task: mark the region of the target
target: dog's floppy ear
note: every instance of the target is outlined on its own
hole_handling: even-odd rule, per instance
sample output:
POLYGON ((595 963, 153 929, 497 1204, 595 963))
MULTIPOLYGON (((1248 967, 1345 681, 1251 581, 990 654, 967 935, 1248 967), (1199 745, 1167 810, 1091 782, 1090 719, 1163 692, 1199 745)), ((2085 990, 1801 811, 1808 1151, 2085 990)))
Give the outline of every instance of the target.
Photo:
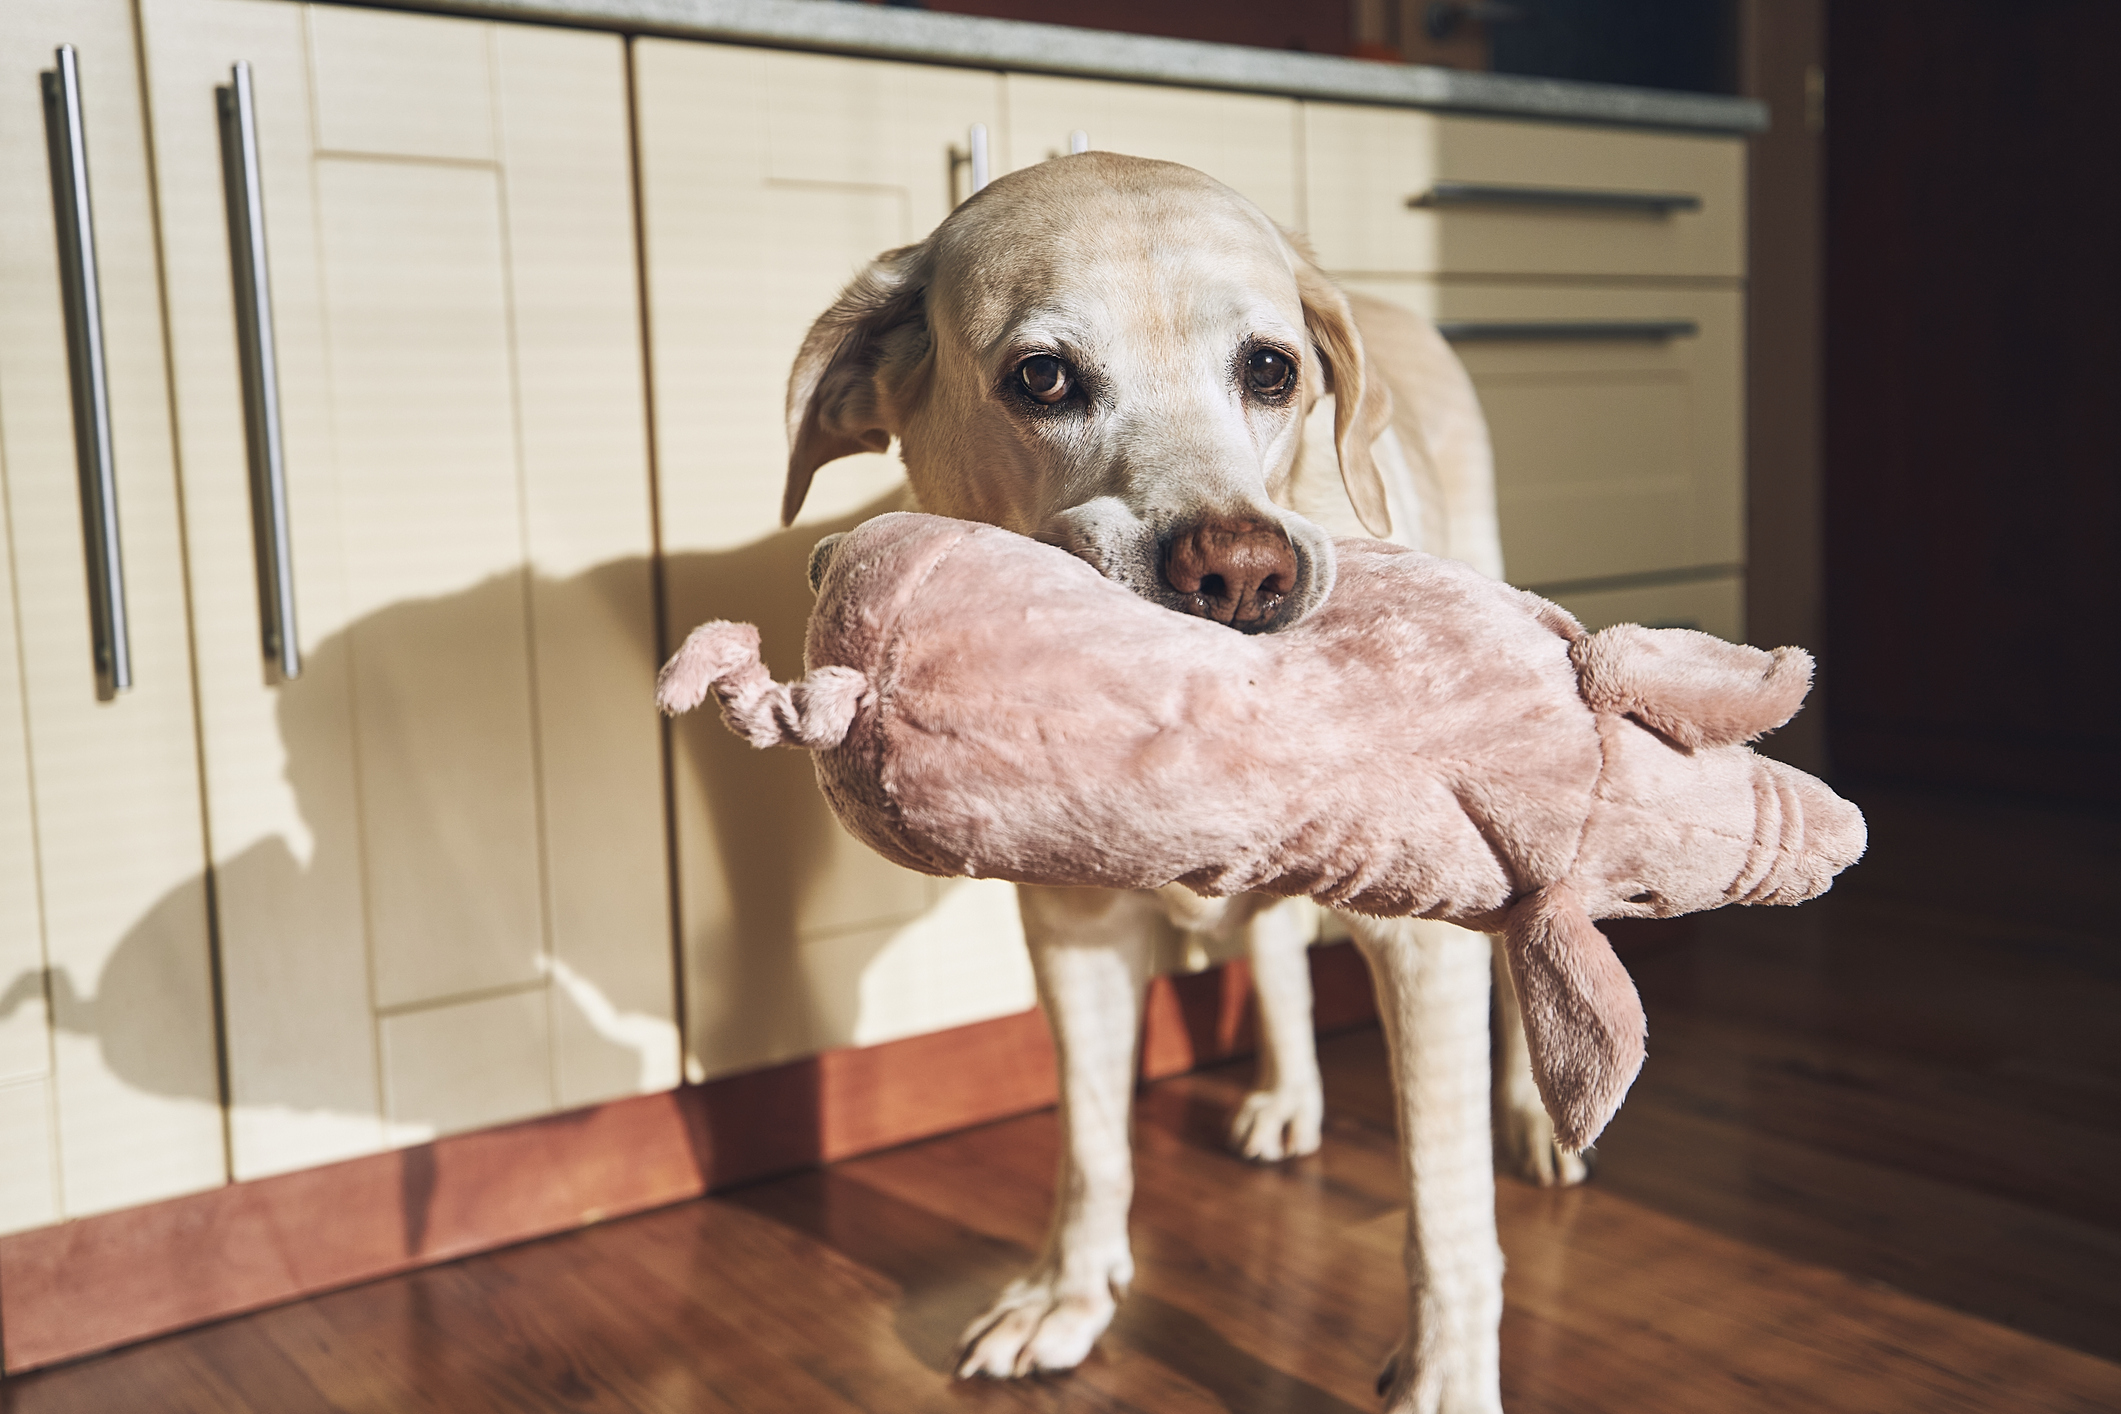
POLYGON ((802 507, 816 470, 827 462, 864 451, 884 452, 897 429, 895 413, 917 380, 908 376, 925 369, 928 346, 924 309, 928 248, 925 243, 885 252, 854 278, 809 330, 790 373, 785 407, 790 447, 781 523, 791 524, 802 507))
POLYGON ((1362 341, 1346 297, 1318 267, 1301 239, 1290 235, 1289 242, 1295 255, 1295 274, 1308 333, 1325 364, 1329 390, 1335 395, 1335 445, 1345 491, 1365 528, 1378 537, 1390 536, 1392 524, 1383 478, 1370 450, 1390 421, 1392 406, 1389 388, 1367 367, 1362 341))

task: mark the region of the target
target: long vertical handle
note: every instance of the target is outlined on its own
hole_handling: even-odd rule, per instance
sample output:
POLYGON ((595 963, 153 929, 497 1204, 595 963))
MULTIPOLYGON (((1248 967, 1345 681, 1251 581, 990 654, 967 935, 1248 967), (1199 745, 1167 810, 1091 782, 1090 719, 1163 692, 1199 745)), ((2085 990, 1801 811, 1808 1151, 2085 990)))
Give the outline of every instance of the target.
POLYGON ((56 50, 56 69, 41 73, 59 254, 62 303, 67 336, 75 436, 87 563, 93 662, 98 698, 107 701, 132 687, 123 568, 101 311, 77 56, 71 44, 56 50))
POLYGON ((230 84, 216 89, 234 281, 264 658, 283 681, 299 678, 302 668, 296 625, 295 598, 272 309, 250 64, 235 63, 230 84))
POLYGON ((968 151, 970 186, 972 193, 976 194, 989 184, 991 177, 988 132, 987 125, 976 123, 970 126, 968 134, 968 151))

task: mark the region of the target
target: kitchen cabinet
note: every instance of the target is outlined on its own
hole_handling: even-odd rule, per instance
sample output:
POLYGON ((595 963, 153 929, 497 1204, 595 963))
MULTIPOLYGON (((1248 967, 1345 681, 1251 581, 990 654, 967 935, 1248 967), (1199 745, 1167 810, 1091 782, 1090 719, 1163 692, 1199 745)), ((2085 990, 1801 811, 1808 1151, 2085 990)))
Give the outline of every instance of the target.
MULTIPOLYGON (((1344 281, 1351 288, 1417 309, 1457 336, 1456 349, 1473 377, 1492 434, 1505 568, 1512 581, 1568 600, 1588 583, 1603 589, 1679 572, 1699 578, 1736 578, 1742 567, 1742 294, 1730 289, 1368 278, 1344 281)), ((1714 631, 1742 637, 1742 623, 1720 616, 1714 631)))
POLYGON ((753 753, 707 716, 658 725, 653 670, 696 621, 751 619, 782 673, 800 662, 806 556, 819 536, 905 501, 895 456, 859 456, 822 469, 797 526, 781 528, 786 373, 811 322, 878 252, 920 239, 970 192, 974 128, 995 174, 1088 145, 1198 166, 1307 236, 1346 285, 1424 311, 1457 339, 1493 429, 1507 569, 1598 625, 1626 618, 1742 631, 1742 149, 1737 140, 910 62, 270 0, 19 0, 0 14, 0 841, 0 1232, 805 1056, 1024 1010, 1034 995, 1009 885, 921 877, 886 864, 838 829, 798 753, 753 753), (89 163, 131 686, 98 651, 67 332, 38 74, 74 45, 89 163))
POLYGON ((206 817, 212 839, 234 1174, 253 1177, 676 1083, 678 1061, 654 668, 653 545, 636 276, 625 47, 613 36, 263 0, 142 0, 141 24, 157 171, 192 601, 206 817), (273 342, 295 664, 269 640, 279 554, 252 487, 266 478, 239 350, 262 330, 273 342), (236 65, 246 65, 268 306, 238 300, 229 190, 248 190, 222 143, 238 130, 236 65))
POLYGON ((1472 376, 1491 432, 1506 573, 1513 582, 1555 597, 1593 628, 1624 621, 1697 627, 1735 640, 1744 637, 1743 315, 1744 149, 1734 138, 1614 130, 1313 103, 1304 106, 1309 233, 1322 262, 1344 285, 1425 313, 1451 338, 1472 376))
POLYGON ((0 1232, 212 1187, 226 1179, 183 564, 146 144, 130 6, 122 0, 14 0, 0 11, 0 603, 0 1232), (60 45, 69 46, 90 217, 95 314, 70 322, 62 295, 62 259, 41 74, 61 72, 60 45), (78 439, 74 411, 93 371, 71 377, 70 354, 90 331, 100 336, 111 490, 109 542, 85 507, 81 447, 105 444, 93 417, 78 439), (93 630, 92 567, 109 556, 123 633, 93 630), (120 686, 116 651, 122 643, 130 685, 120 686))
POLYGON ((1084 133, 1091 148, 1179 163, 1199 169, 1252 199, 1274 220, 1295 230, 1303 226, 1299 105, 1293 100, 1265 95, 1209 92, 1173 87, 1013 73, 1004 76, 1008 143, 1005 170, 1014 170, 1069 152, 1072 135, 1084 133))
POLYGON ((1738 278, 1744 272, 1744 149, 1736 139, 1482 118, 1312 102, 1303 106, 1310 236, 1327 268, 1348 273, 1558 277, 1738 278))
MULTIPOLYGON (((1009 150, 1002 77, 987 72, 674 41, 638 40, 633 51, 665 590, 672 640, 709 617, 759 623, 768 660, 784 675, 797 670, 809 604, 804 562, 820 536, 898 503, 903 474, 895 456, 861 455, 822 468, 794 529, 778 524, 788 443, 782 413, 788 371, 810 324, 877 253, 922 238, 969 189, 965 154, 973 125, 987 129, 990 161, 1009 150)), ((870 1043, 1029 1008, 1034 992, 1008 884, 934 880, 890 865, 845 834, 822 802, 802 753, 752 751, 707 713, 673 722, 672 783, 690 1074, 701 1079, 852 1043, 870 1043)))

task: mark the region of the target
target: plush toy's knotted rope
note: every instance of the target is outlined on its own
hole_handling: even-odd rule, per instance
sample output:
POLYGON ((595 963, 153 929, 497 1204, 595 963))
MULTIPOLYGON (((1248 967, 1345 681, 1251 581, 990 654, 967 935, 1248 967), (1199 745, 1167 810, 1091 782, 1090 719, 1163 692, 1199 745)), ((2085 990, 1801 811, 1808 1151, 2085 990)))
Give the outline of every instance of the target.
POLYGON ((696 627, 658 675, 657 702, 671 716, 693 710, 712 692, 729 727, 759 749, 782 744, 822 749, 840 745, 870 688, 866 676, 856 669, 831 665, 814 670, 798 683, 776 683, 761 661, 758 629, 751 625, 718 620, 696 627))

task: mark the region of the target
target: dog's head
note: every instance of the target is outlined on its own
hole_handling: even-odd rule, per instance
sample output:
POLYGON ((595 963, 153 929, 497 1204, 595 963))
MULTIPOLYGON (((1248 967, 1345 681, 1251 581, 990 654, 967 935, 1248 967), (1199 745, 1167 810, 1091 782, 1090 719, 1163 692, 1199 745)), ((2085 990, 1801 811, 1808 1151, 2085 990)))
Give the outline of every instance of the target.
POLYGON ((1350 501, 1374 534, 1390 532, 1383 482, 1369 452, 1391 412, 1382 380, 1366 375, 1362 346, 1346 301, 1299 244, 1243 197, 1189 167, 1090 152, 1005 175, 957 210, 924 242, 881 255, 813 325, 790 376, 787 410, 791 447, 783 520, 793 521, 818 466, 856 451, 883 451, 894 436, 923 509, 995 524, 1062 546, 1149 600, 1255 632, 1288 627, 1325 598, 1333 579, 1332 541, 1322 528, 1274 504, 1296 461, 1304 416, 1323 395, 1335 396, 1335 444, 1350 501))

